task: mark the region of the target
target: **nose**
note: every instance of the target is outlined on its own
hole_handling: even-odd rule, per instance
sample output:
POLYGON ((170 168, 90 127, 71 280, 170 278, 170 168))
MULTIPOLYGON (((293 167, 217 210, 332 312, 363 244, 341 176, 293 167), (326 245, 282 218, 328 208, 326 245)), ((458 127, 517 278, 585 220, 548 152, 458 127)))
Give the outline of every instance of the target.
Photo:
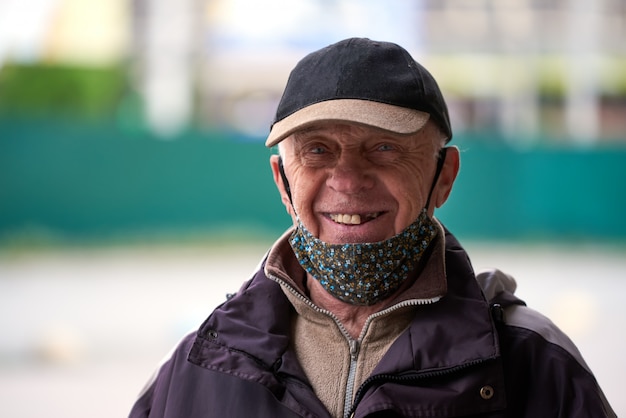
POLYGON ((346 152, 342 152, 331 171, 326 184, 335 191, 346 194, 356 194, 361 193, 370 189, 374 186, 374 178, 372 172, 371 162, 366 159, 357 153, 346 152))

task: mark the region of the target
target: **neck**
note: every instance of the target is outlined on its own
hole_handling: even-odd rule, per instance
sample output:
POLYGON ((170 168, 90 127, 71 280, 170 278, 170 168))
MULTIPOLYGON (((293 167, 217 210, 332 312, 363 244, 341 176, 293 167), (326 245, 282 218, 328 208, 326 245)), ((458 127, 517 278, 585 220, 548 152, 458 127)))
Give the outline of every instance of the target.
POLYGON ((307 275, 307 285, 309 292, 309 296, 312 302, 319 307, 333 313, 345 328, 349 334, 354 340, 358 339, 369 316, 385 308, 389 300, 393 300, 396 294, 393 294, 388 298, 372 305, 363 306, 350 304, 342 301, 333 296, 324 289, 318 280, 314 279, 311 275, 307 275))

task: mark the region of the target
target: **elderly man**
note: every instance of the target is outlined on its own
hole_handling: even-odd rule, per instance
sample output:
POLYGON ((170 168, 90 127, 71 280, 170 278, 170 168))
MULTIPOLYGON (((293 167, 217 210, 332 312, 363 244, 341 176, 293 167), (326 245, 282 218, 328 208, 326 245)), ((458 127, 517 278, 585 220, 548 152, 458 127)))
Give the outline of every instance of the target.
POLYGON ((280 151, 270 159, 274 179, 295 226, 275 243, 250 281, 211 314, 198 331, 184 339, 150 382, 131 411, 131 417, 393 417, 615 417, 588 367, 571 341, 548 320, 527 307, 513 295, 514 279, 496 270, 475 275, 466 254, 454 237, 432 215, 447 200, 459 169, 459 149, 446 146, 452 135, 446 104, 433 77, 403 49, 395 44, 350 38, 308 55, 292 70, 266 144, 280 151))

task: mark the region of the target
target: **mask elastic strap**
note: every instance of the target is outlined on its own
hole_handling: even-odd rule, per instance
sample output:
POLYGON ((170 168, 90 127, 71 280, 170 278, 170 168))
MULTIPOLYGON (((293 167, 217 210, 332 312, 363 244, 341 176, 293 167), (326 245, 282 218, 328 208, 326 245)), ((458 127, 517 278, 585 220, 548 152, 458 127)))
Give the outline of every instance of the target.
POLYGON ((443 167, 445 161, 448 147, 445 147, 440 150, 437 162, 436 172, 430 189, 427 201, 425 206, 426 210, 430 205, 431 197, 437 182, 443 167))
POLYGON ((279 172, 281 177, 287 194, 292 205, 293 207, 293 204, 290 186, 285 173, 283 165, 282 157, 279 156, 278 165, 279 163, 279 172))

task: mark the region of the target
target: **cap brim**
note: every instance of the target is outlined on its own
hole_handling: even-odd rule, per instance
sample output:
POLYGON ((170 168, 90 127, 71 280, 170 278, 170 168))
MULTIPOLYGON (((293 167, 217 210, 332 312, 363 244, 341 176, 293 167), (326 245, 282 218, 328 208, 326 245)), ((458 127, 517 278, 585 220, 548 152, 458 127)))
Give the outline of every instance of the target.
POLYGON ((417 132, 424 126, 430 117, 428 113, 393 105, 368 100, 354 99, 336 99, 316 103, 306 107, 284 118, 273 125, 265 144, 268 147, 272 147, 296 131, 318 122, 327 122, 331 121, 356 123, 374 127, 400 134, 408 134, 417 132))

